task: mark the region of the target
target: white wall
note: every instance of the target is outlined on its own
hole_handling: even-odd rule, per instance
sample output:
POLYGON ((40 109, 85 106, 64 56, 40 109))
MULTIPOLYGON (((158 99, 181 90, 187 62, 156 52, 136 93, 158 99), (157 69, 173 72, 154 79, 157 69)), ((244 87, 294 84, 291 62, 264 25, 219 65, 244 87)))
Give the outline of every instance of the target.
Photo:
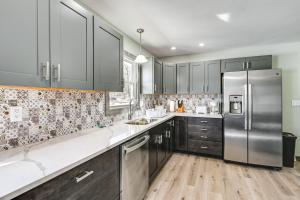
POLYGON ((291 103, 294 98, 300 100, 300 42, 295 43, 288 43, 272 45, 258 46, 252 46, 248 47, 225 50, 210 53, 189 55, 170 57, 162 58, 163 61, 169 63, 176 63, 218 59, 240 57, 263 55, 273 55, 273 68, 277 68, 282 69, 283 79, 283 131, 291 132, 297 135, 298 139, 296 147, 296 155, 300 157, 300 107, 292 107, 291 103))

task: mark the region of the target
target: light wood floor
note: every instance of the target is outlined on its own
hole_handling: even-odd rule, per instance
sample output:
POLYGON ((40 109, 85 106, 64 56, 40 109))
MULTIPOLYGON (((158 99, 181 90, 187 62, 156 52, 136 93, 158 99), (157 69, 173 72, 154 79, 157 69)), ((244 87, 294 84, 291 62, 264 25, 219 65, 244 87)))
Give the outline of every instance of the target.
POLYGON ((234 164, 228 164, 221 160, 184 154, 174 154, 151 185, 145 199, 148 200, 219 200, 262 200, 300 200, 300 171, 295 169, 284 168, 280 171, 254 167, 245 166, 234 164))

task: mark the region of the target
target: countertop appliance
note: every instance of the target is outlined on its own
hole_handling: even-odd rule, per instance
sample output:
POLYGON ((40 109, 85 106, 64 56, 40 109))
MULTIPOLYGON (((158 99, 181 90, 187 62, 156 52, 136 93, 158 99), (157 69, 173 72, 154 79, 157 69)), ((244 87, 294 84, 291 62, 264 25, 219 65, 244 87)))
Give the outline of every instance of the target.
POLYGON ((224 125, 224 160, 233 161, 257 165, 276 167, 282 167, 282 78, 280 70, 254 70, 252 71, 230 72, 224 73, 223 80, 223 89, 224 93, 223 97, 224 125))
POLYGON ((149 166, 148 168, 149 160, 148 152, 149 148, 149 141, 150 137, 148 131, 137 138, 122 145, 122 165, 121 170, 122 168, 121 175, 121 200, 142 200, 147 192, 149 185, 149 166))

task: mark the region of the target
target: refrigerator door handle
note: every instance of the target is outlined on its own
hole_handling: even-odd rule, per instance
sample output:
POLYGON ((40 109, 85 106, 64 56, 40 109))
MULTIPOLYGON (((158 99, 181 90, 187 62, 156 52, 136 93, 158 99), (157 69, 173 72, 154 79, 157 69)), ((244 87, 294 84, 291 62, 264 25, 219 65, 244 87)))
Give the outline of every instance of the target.
POLYGON ((248 89, 246 84, 245 86, 244 84, 244 116, 245 114, 244 120, 245 118, 244 125, 244 129, 247 130, 248 128, 248 102, 247 98, 248 100, 247 89, 248 89))
POLYGON ((252 110, 253 105, 252 94, 252 84, 249 84, 248 87, 249 103, 249 113, 248 111, 249 115, 249 122, 248 127, 249 125, 248 129, 251 130, 252 128, 252 116, 253 108, 252 110))

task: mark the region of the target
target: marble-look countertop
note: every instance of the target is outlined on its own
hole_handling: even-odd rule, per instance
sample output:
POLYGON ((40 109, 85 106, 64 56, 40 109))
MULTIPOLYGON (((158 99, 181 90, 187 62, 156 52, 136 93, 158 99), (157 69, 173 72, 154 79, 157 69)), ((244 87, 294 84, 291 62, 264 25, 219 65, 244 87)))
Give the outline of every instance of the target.
POLYGON ((168 115, 153 122, 147 125, 129 125, 122 121, 116 123, 112 126, 100 129, 101 128, 95 128, 82 131, 78 133, 66 136, 61 136, 42 143, 38 144, 1 152, 0 155, 0 199, 10 199, 15 197, 73 168, 115 147, 164 122, 176 116, 197 117, 222 118, 222 115, 216 114, 204 114, 206 115, 187 113, 168 113, 168 115))

